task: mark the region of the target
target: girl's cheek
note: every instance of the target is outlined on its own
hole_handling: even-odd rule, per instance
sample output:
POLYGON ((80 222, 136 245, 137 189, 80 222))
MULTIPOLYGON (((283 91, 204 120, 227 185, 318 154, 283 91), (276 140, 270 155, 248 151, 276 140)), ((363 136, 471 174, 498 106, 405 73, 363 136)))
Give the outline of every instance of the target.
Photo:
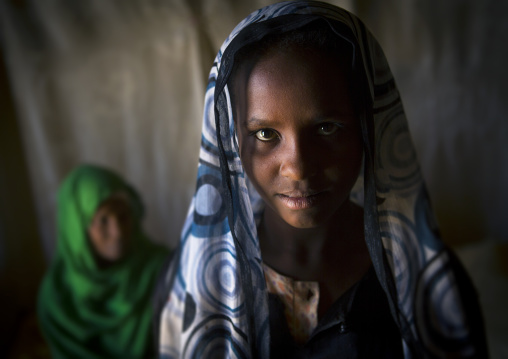
POLYGON ((330 166, 324 170, 325 177, 329 180, 334 182, 338 180, 340 177, 340 171, 338 167, 334 166, 330 166))

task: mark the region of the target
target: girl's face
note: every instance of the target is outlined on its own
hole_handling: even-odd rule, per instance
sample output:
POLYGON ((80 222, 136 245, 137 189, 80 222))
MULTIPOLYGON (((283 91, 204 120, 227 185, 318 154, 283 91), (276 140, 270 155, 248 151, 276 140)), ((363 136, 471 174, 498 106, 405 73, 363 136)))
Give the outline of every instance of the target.
POLYGON ((268 207, 288 224, 297 228, 315 228, 330 219, 348 200, 350 192, 359 174, 362 160, 362 143, 359 119, 355 112, 345 74, 337 58, 299 50, 271 51, 251 67, 241 66, 235 78, 234 86, 236 117, 236 126, 242 163, 248 176, 268 207))
POLYGON ((110 197, 101 204, 95 213, 91 223, 88 229, 89 237, 95 252, 101 262, 115 262, 123 258, 126 254, 129 248, 133 226, 133 220, 130 207, 126 199, 122 197, 110 197))

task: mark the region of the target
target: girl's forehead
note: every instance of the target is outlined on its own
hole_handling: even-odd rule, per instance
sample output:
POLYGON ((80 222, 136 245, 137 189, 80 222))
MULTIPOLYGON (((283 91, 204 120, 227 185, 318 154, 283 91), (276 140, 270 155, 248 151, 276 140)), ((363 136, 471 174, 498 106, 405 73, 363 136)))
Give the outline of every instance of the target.
MULTIPOLYGON (((315 20, 298 27, 287 31, 279 29, 267 31, 260 39, 253 42, 246 41, 239 46, 235 45, 231 46, 234 53, 234 67, 250 61, 255 61, 260 58, 273 51, 304 50, 312 52, 317 52, 333 55, 339 54, 343 57, 347 57, 351 65, 355 46, 347 34, 347 29, 344 29, 343 24, 334 26, 335 22, 329 19, 325 21, 323 18, 316 18, 315 20)), ((264 29, 259 29, 251 25, 262 25, 260 24, 251 24, 240 31, 240 33, 237 37, 241 39, 247 39, 259 36, 257 32, 263 32, 264 29)), ((291 27, 291 23, 287 23, 287 27, 291 27)))
POLYGON ((352 71, 351 67, 347 66, 346 58, 337 55, 333 55, 319 51, 310 51, 305 48, 295 47, 284 49, 285 50, 275 49, 266 53, 261 57, 247 61, 237 67, 230 80, 231 87, 233 91, 233 95, 237 95, 248 87, 252 87, 256 88, 263 87, 269 82, 272 86, 278 82, 293 86, 304 85, 307 87, 321 86, 325 83, 330 83, 330 79, 337 81, 349 81, 352 71))
POLYGON ((317 54, 301 51, 299 52, 276 52, 261 59, 251 68, 240 69, 239 78, 233 89, 237 116, 239 121, 243 123, 248 122, 252 124, 285 118, 299 121, 303 119, 313 122, 332 117, 347 117, 348 121, 354 118, 354 110, 349 89, 348 77, 344 74, 344 70, 334 59, 317 54))
POLYGON ((101 210, 104 211, 126 211, 130 210, 130 203, 128 195, 123 191, 121 192, 117 192, 110 196, 100 203, 99 207, 98 207, 97 211, 101 210))
POLYGON ((346 74, 346 78, 350 79, 353 73, 352 54, 352 47, 348 44, 339 46, 332 50, 326 48, 321 45, 297 42, 284 42, 282 37, 282 44, 273 42, 266 45, 262 41, 254 47, 247 48, 245 52, 240 48, 239 55, 235 57, 232 71, 228 82, 235 92, 239 90, 235 83, 242 83, 244 86, 246 81, 250 79, 251 75, 254 70, 258 70, 262 67, 271 76, 277 76, 283 73, 287 75, 288 69, 295 71, 304 73, 317 63, 323 70, 314 74, 317 80, 321 77, 327 77, 329 73, 336 71, 341 71, 346 74), (285 56, 286 61, 274 61, 274 60, 285 56))

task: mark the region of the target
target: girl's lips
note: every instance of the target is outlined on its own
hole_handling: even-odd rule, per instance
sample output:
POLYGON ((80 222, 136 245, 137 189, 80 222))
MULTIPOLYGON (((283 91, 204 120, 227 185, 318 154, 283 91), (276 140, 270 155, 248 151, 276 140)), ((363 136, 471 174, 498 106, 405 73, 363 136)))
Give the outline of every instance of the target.
POLYGON ((295 210, 307 209, 313 207, 321 198, 324 192, 320 192, 310 195, 302 195, 298 194, 295 196, 292 195, 290 196, 282 194, 278 194, 277 196, 281 201, 283 205, 290 209, 295 210))

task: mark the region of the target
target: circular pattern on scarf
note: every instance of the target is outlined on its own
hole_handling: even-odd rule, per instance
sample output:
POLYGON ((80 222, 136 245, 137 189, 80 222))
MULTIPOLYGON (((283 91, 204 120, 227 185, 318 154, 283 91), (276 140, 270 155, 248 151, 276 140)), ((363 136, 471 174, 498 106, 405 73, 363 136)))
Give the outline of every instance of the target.
POLYGON ((376 175, 378 186, 378 191, 387 192, 390 190, 405 191, 410 191, 421 182, 420 169, 416 158, 416 154, 405 118, 401 107, 397 106, 388 114, 377 127, 376 131, 377 145, 376 149, 377 153, 376 175))
POLYGON ((207 91, 205 95, 205 119, 203 127, 202 132, 203 137, 210 143, 208 144, 213 144, 213 150, 218 151, 216 140, 216 133, 215 122, 211 120, 214 119, 214 93, 213 89, 215 85, 215 78, 210 78, 207 91))
POLYGON ((202 274, 195 279, 198 284, 198 288, 202 301, 203 309, 218 313, 222 313, 232 317, 237 317, 243 315, 245 310, 244 302, 241 297, 241 283, 238 272, 236 255, 234 247, 229 243, 220 243, 203 246, 198 263, 198 267, 196 273, 202 274))
POLYGON ((213 358, 217 357, 238 358, 247 358, 251 356, 247 354, 248 343, 246 340, 247 336, 226 317, 222 315, 215 315, 207 318, 197 325, 191 334, 185 346, 182 357, 189 358, 213 358))
POLYGON ((399 302, 403 312, 409 320, 412 312, 412 295, 416 281, 417 281, 418 269, 423 260, 423 253, 419 249, 418 239, 415 234, 415 228, 408 218, 397 212, 380 211, 379 215, 380 225, 380 232, 389 262, 392 267, 397 288, 399 302))
POLYGON ((437 355, 443 356, 443 351, 455 354, 459 356, 470 354, 474 348, 470 346, 473 341, 469 338, 470 334, 463 320, 464 316, 463 310, 454 279, 450 275, 450 268, 447 257, 441 255, 430 263, 422 274, 417 288, 415 305, 416 311, 416 319, 417 329, 427 349, 437 355))
POLYGON ((204 174, 198 179, 195 199, 194 222, 199 225, 204 226, 209 226, 217 224, 223 221, 226 216, 226 204, 222 194, 222 187, 221 180, 214 176, 209 174, 204 174))

